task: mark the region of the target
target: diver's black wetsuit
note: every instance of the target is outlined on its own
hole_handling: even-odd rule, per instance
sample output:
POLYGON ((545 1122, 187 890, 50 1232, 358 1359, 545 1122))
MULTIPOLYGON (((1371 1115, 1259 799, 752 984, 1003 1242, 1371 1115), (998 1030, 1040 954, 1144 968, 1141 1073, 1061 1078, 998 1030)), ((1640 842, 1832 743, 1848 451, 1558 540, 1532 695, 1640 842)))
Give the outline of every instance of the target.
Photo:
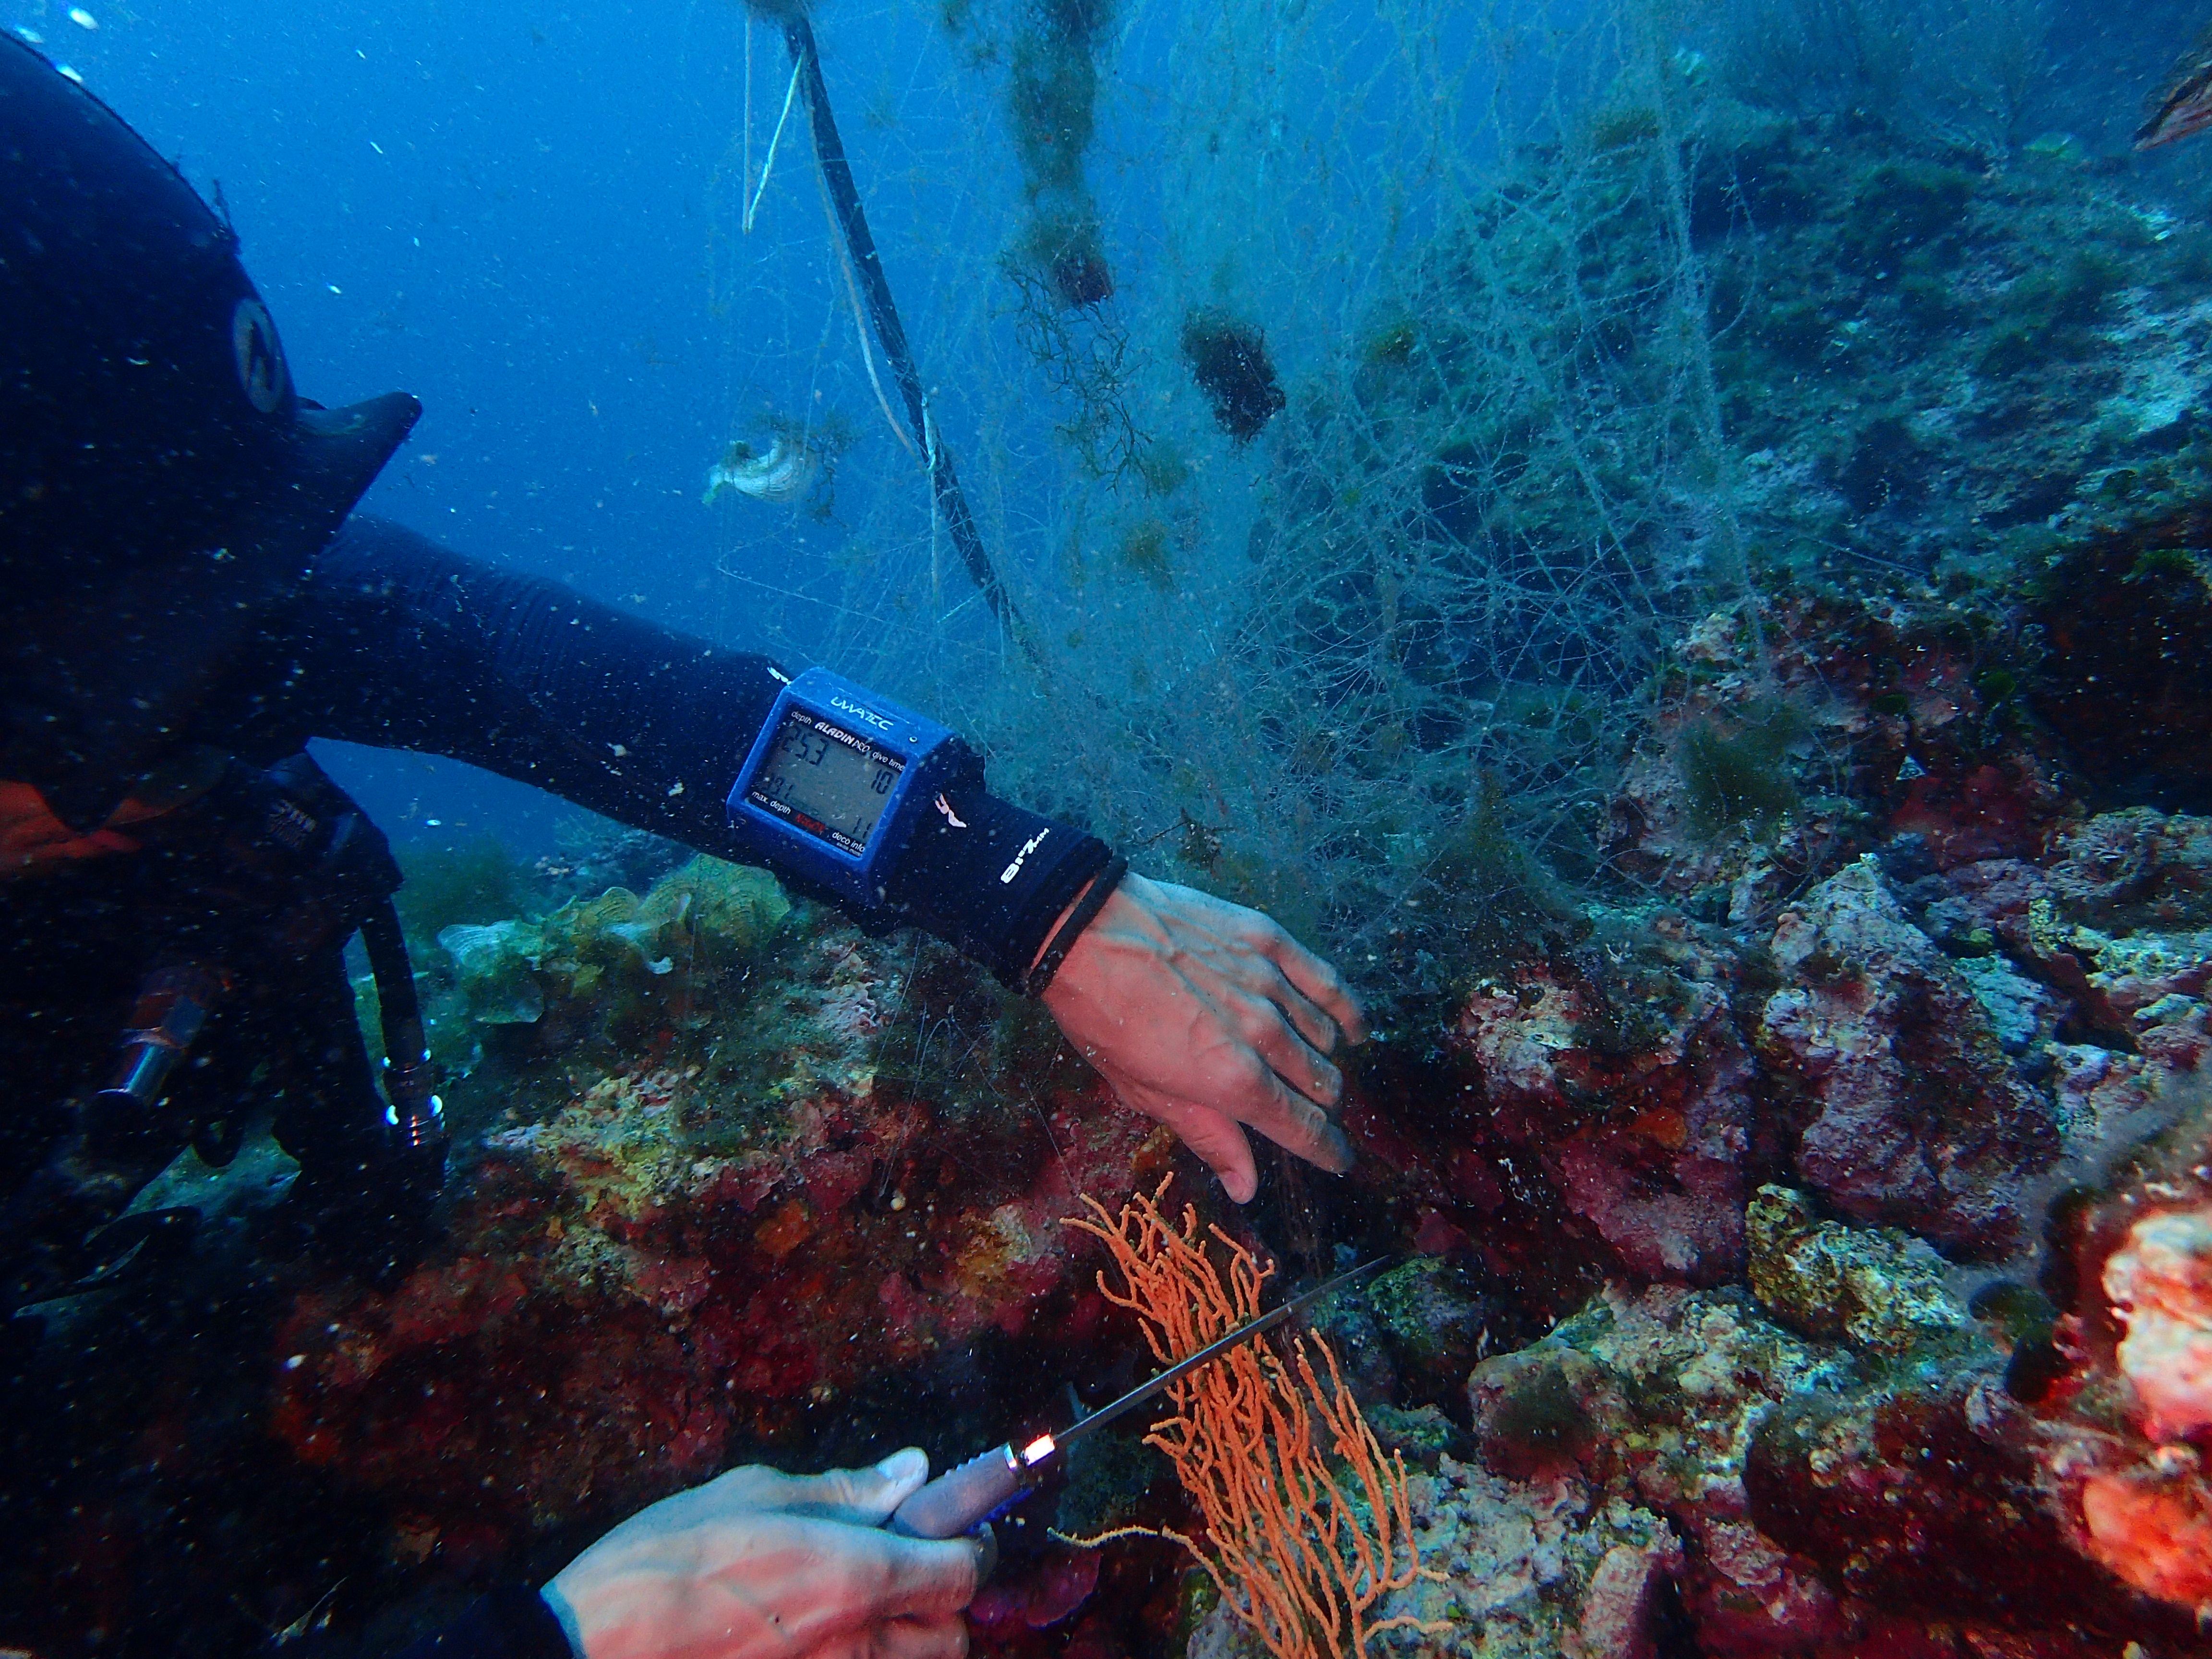
MULTIPOLYGON (((624 823, 726 857, 748 856, 727 828, 723 803, 737 767, 767 716, 781 681, 765 657, 725 650, 629 616, 560 586, 471 562, 389 521, 356 516, 320 555, 304 592, 262 629, 218 681, 179 738, 264 766, 296 753, 313 737, 451 756, 534 785, 624 823)), ((161 912, 166 868, 137 854, 116 854, 0 886, 0 1073, 58 1102, 107 1065, 144 964, 144 918, 161 912)), ((280 1096, 278 1139, 307 1166, 359 1160, 380 1114, 337 951, 284 975, 281 995, 250 994, 218 1014, 179 1085, 180 1116, 224 1115, 208 1103, 224 1091, 280 1096)), ((1018 889, 994 878, 1009 853, 1044 821, 974 790, 958 796, 964 836, 927 823, 899 864, 878 919, 925 927, 1010 981, 1019 976, 1049 920, 1104 859, 1091 838, 1063 835, 1058 860, 1032 860, 1018 889)), ((0 1115, 9 1170, 36 1164, 30 1142, 51 1137, 55 1125, 37 1113, 0 1115)))
POLYGON ((453 1625, 408 1647, 398 1659, 575 1659, 574 1650, 557 1620, 533 1589, 517 1587, 497 1591, 477 1599, 453 1625))
MULTIPOLYGON (((767 715, 784 678, 761 655, 728 651, 642 621, 550 581, 495 570, 388 521, 355 516, 318 559, 310 589, 258 641, 210 697, 187 738, 270 762, 296 752, 311 736, 443 754, 533 785, 628 824, 739 861, 754 857, 728 828, 724 803, 736 772, 767 715)), ((955 793, 959 829, 931 817, 896 861, 876 922, 923 927, 1012 984, 1018 981, 1061 908, 1109 859, 1103 842, 1063 830, 1025 862, 1018 880, 1000 875, 1009 856, 1049 820, 982 793, 980 775, 955 793)))
MULTIPOLYGON (((746 856, 725 823, 724 798, 780 687, 767 658, 722 649, 629 617, 559 586, 471 562, 394 524, 356 516, 323 550, 303 590, 235 653, 178 738, 262 767, 286 759, 317 737, 451 756, 542 787, 628 824, 729 857, 746 856)), ((0 1068, 26 1109, 0 1115, 0 1170, 32 1170, 69 1128, 68 1100, 99 1085, 153 948, 149 919, 174 913, 196 865, 147 851, 112 854, 0 884, 0 1068)), ((380 1102, 336 943, 300 963, 237 964, 242 988, 219 1010, 170 1086, 171 1124, 234 1119, 274 1104, 276 1138, 303 1166, 287 1210, 341 1216, 340 1225, 309 1237, 343 1251, 354 1228, 372 1235, 408 1205, 390 1194, 380 1102)), ((921 925, 1011 981, 1018 981, 1063 908, 1108 857, 1095 838, 1063 830, 1010 882, 1009 857, 1047 821, 983 793, 979 768, 970 785, 951 792, 960 833, 927 814, 870 921, 921 925)), ((422 1653, 518 1659, 565 1654, 566 1638, 532 1593, 488 1596, 422 1653)), ((149 1133, 142 1180, 177 1149, 149 1133)), ((27 1240, 20 1228, 6 1243, 21 1273, 27 1240)))
MULTIPOLYGON (((496 571, 389 522, 356 516, 323 550, 304 588, 234 655, 177 738, 263 767, 296 754, 315 736, 453 756, 535 784, 628 823, 714 852, 735 853, 720 805, 734 767, 766 716, 779 684, 766 659, 675 635, 548 582, 496 571)), ((0 1115, 0 1191, 15 1189, 9 1254, 86 1217, 68 1203, 60 1218, 16 1184, 70 1127, 68 1103, 104 1081, 139 985, 177 917, 197 915, 193 890, 207 876, 205 848, 184 857, 163 848, 158 822, 141 853, 112 854, 0 883, 0 1066, 26 1107, 0 1115)), ((240 981, 171 1084, 167 1124, 230 1122, 274 1106, 276 1137, 304 1169, 294 1211, 304 1217, 340 1194, 374 1210, 385 1148, 381 1103, 354 1016, 354 999, 336 943, 297 962, 231 963, 240 981)), ((176 1144, 150 1127, 143 1154, 157 1169, 176 1144)), ((21 1259, 0 1262, 0 1271, 40 1279, 21 1259)))
POLYGON ((215 689, 187 738, 272 763, 317 737, 450 756, 548 790, 605 815, 707 851, 734 854, 722 804, 732 774, 779 690, 768 660, 675 634, 559 586, 466 559, 391 522, 356 515, 317 560, 311 585, 215 689))
MULTIPOLYGON (((726 857, 749 856, 727 827, 723 800, 781 684, 767 658, 723 649, 646 623, 559 586, 467 560, 398 525, 357 515, 322 550, 303 589, 234 653, 177 738, 263 767, 296 755, 313 737, 451 756, 534 785, 628 824, 726 857)), ((154 947, 149 919, 176 911, 172 887, 193 880, 191 860, 116 854, 0 885, 0 1073, 48 1107, 0 1115, 0 1170, 33 1169, 64 1127, 61 1102, 99 1083, 154 947)), ((307 1185, 356 1186, 380 1155, 380 1110, 337 950, 268 973, 239 963, 244 988, 216 1016, 171 1089, 178 1122, 236 1118, 229 1102, 276 1104, 276 1139, 301 1162, 307 1185)), ((1048 821, 985 794, 980 772, 952 794, 959 830, 927 814, 867 921, 920 925, 1016 983, 1055 916, 1108 856, 1095 838, 1063 830, 1010 882, 1000 876, 1011 854, 1048 821)))

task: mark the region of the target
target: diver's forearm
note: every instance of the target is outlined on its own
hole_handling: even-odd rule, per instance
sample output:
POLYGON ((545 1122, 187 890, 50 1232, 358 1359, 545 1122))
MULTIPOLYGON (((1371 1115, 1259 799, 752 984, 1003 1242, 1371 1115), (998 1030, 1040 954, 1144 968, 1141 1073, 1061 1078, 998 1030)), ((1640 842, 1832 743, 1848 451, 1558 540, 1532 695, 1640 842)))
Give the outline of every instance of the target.
MULTIPOLYGON (((399 526, 372 519, 353 521, 319 560, 313 588, 273 661, 262 663, 254 678, 286 684, 285 743, 315 736, 447 755, 543 788, 621 822, 719 855, 754 862, 759 855, 729 829, 724 802, 783 682, 765 657, 726 650, 601 605, 558 584, 472 562, 399 526)), ((876 905, 855 916, 875 925, 919 925, 1018 986, 1057 917, 1109 856, 1100 842, 973 788, 956 793, 915 828, 876 905)))

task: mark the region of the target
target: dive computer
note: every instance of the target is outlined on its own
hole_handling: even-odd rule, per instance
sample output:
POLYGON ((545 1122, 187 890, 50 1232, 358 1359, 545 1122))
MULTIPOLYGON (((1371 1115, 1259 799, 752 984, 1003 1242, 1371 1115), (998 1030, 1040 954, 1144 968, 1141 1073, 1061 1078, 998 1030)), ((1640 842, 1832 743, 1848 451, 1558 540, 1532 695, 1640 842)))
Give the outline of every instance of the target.
POLYGON ((981 781, 981 765, 974 750, 952 731, 823 668, 815 666, 784 684, 726 800, 729 821, 764 861, 863 906, 880 905, 890 870, 909 841, 918 816, 936 810, 943 790, 981 781))

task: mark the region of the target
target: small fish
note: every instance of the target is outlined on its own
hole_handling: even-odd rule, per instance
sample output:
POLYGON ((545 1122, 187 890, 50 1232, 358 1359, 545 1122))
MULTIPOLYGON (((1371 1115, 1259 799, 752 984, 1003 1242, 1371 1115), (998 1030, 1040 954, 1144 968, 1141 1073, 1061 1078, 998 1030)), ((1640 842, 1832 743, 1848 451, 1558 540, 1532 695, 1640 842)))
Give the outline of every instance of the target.
POLYGON ((720 463, 709 471, 704 501, 710 505, 726 488, 759 501, 781 503, 801 500, 811 491, 823 471, 825 457, 819 448, 797 434, 778 433, 763 455, 743 440, 732 442, 720 463))
POLYGON ((2135 146, 2140 150, 2163 146, 2212 126, 2212 29, 2206 30, 2177 61, 2166 84, 2154 101, 2151 113, 2135 136, 2135 146))

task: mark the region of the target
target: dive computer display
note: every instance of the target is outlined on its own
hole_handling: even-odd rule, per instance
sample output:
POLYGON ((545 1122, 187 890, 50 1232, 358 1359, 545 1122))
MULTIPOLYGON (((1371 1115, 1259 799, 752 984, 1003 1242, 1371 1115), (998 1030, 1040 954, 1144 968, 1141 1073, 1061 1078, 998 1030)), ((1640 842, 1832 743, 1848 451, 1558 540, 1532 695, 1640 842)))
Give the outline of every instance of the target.
POLYGON ((745 833, 764 860, 863 903, 880 902, 884 866, 905 847, 915 813, 932 810, 932 798, 976 763, 972 751, 955 733, 824 669, 812 667, 784 686, 726 800, 732 826, 745 833))

